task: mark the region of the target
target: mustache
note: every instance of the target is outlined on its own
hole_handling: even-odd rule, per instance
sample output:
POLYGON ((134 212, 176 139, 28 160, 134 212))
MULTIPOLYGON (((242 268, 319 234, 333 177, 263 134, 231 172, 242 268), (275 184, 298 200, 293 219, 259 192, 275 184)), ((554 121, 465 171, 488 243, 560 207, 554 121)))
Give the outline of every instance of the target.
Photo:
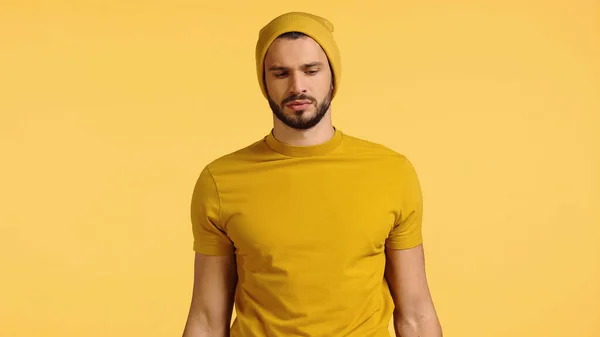
POLYGON ((292 101, 299 100, 310 100, 313 104, 317 100, 312 97, 302 94, 299 95, 293 95, 283 100, 281 104, 284 105, 292 101))

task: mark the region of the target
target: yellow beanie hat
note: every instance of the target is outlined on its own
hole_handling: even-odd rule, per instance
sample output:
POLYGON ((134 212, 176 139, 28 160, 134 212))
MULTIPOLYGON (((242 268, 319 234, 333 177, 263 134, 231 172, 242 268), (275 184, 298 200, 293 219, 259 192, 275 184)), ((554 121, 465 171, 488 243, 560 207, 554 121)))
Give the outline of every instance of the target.
POLYGON ((332 99, 337 92, 341 78, 341 63, 339 50, 333 36, 334 27, 332 23, 323 17, 303 12, 289 12, 276 17, 260 30, 258 40, 256 46, 256 61, 258 81, 263 95, 268 98, 266 87, 264 80, 264 59, 268 49, 273 41, 281 34, 294 31, 303 33, 314 39, 322 48, 328 57, 333 76, 334 86, 332 94, 332 99))

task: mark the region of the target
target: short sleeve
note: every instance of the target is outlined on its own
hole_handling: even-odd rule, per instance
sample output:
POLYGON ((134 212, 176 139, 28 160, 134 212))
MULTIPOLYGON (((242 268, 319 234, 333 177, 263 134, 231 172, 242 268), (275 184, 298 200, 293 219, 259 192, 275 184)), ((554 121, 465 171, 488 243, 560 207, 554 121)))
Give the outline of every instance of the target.
POLYGON ((195 252, 210 255, 226 255, 233 253, 233 244, 223 229, 220 222, 220 209, 221 205, 217 185, 207 165, 201 172, 194 187, 191 203, 191 220, 193 236, 193 248, 195 252))
POLYGON ((396 203, 398 207, 397 217, 386 241, 386 247, 394 249, 406 249, 415 247, 422 243, 423 239, 422 234, 423 204, 422 192, 419 179, 413 166, 408 159, 403 158, 399 168, 396 172, 399 182, 396 193, 397 198, 396 203))

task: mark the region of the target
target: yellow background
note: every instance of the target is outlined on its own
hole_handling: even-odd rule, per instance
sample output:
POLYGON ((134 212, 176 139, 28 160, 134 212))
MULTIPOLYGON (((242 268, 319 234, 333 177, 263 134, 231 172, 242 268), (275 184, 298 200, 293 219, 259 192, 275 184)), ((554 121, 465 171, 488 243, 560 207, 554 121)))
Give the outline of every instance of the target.
POLYGON ((305 10, 327 17, 334 23, 343 61, 343 78, 333 112, 334 124, 347 133, 384 144, 408 156, 417 168, 424 190, 427 266, 432 291, 446 337, 600 337, 600 26, 598 1, 346 1, 260 2, 230 1, 2 1, 0 7, 0 225, 0 336, 94 337, 99 336, 180 336, 185 322, 191 293, 193 252, 188 212, 192 188, 201 168, 212 159, 253 142, 271 130, 271 113, 256 84, 253 50, 259 28, 273 17, 288 10, 305 10))

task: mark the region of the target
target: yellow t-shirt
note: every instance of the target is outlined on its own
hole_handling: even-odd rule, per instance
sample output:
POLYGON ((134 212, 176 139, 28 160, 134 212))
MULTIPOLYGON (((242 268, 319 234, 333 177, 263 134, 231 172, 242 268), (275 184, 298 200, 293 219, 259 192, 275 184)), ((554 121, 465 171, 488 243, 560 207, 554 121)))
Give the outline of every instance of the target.
POLYGON ((333 138, 322 144, 304 147, 290 146, 275 139, 271 133, 249 146, 214 160, 201 171, 192 196, 192 222, 195 252, 212 255, 236 254, 239 279, 235 295, 236 317, 231 328, 231 337, 302 336, 321 337, 389 337, 388 328, 394 306, 384 275, 385 265, 385 246, 397 249, 411 248, 421 244, 422 201, 421 188, 414 168, 406 157, 378 144, 350 136, 336 128, 333 138))

